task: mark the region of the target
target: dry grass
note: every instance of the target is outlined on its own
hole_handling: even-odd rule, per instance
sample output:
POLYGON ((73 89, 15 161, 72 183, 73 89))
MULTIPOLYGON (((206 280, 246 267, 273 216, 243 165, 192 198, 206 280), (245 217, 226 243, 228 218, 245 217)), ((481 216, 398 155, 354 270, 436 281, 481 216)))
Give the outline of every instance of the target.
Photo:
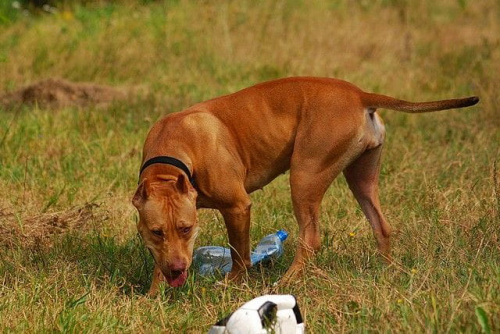
MULTIPOLYGON (((136 101, 112 103, 101 110, 91 106, 50 110, 40 106, 0 109, 0 187, 3 192, 0 213, 0 239, 7 240, 0 252, 0 315, 0 332, 204 332, 215 321, 254 296, 272 292, 296 294, 311 333, 342 332, 498 332, 500 313, 499 265, 500 209, 499 143, 500 35, 498 1, 346 1, 201 2, 179 1, 152 2, 142 6, 131 0, 123 2, 90 1, 85 7, 74 3, 60 6, 57 14, 19 16, 9 22, 0 17, 0 90, 10 92, 49 77, 140 89, 143 93, 136 101), (291 208, 287 175, 281 177, 263 190, 253 194, 252 241, 281 227, 291 232, 284 257, 273 266, 252 270, 248 281, 241 285, 215 284, 217 280, 192 274, 188 285, 180 289, 166 288, 162 297, 146 299, 152 263, 135 232, 136 215, 130 201, 136 182, 142 144, 148 128, 163 114, 267 79, 293 75, 331 76, 349 80, 364 89, 411 100, 423 100, 480 95, 480 105, 471 109, 422 115, 406 115, 380 110, 388 129, 380 187, 383 210, 394 229, 394 266, 381 265, 370 230, 342 177, 335 181, 322 202, 323 247, 304 278, 292 286, 273 286, 291 262, 298 232, 291 208), (50 247, 31 247, 41 237, 50 247), (99 203, 99 207, 88 207, 86 203, 99 203)), ((202 232, 196 245, 227 243, 221 216, 209 210, 200 212, 202 232)))
POLYGON ((107 86, 88 83, 76 83, 61 79, 54 78, 50 78, 29 85, 16 91, 4 94, 0 94, 0 105, 5 109, 11 109, 25 105, 37 106, 45 109, 54 108, 87 107, 94 106, 105 107, 116 101, 125 100, 127 95, 131 95, 131 92, 127 93, 124 89, 118 89, 107 86))
POLYGON ((5 208, 0 208, 0 218, 2 222, 0 226, 0 248, 20 248, 24 249, 39 248, 43 248, 52 245, 56 236, 77 231, 81 233, 89 232, 101 228, 108 218, 104 212, 99 212, 97 204, 92 203, 58 212, 43 213, 28 217, 17 217, 12 211, 5 208))

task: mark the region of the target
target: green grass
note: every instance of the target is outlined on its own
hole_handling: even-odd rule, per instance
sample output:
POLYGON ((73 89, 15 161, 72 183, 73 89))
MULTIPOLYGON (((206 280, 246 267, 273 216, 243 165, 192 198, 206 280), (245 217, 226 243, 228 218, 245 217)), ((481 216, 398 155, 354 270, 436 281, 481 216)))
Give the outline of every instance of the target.
MULTIPOLYGON (((60 2, 58 14, 35 12, 27 16, 4 4, 0 5, 0 89, 9 92, 34 81, 53 76, 75 80, 139 88, 143 95, 130 103, 118 102, 102 110, 91 107, 54 110, 26 106, 19 109, 0 109, 0 225, 14 222, 25 232, 34 218, 70 210, 88 203, 99 203, 96 216, 79 229, 52 236, 50 245, 27 246, 21 241, 0 249, 0 332, 206 332, 211 324, 255 296, 270 293, 291 293, 297 296, 310 333, 339 332, 498 332, 500 315, 500 169, 499 162, 500 18, 498 1, 359 1, 192 2, 188 1, 128 2, 60 2), (382 208, 395 231, 393 241, 394 266, 384 266, 379 259, 370 228, 341 176, 335 181, 325 197, 322 208, 323 247, 303 279, 289 287, 272 287, 292 262, 298 231, 292 211, 286 174, 253 195, 252 242, 282 227, 291 232, 284 255, 274 266, 252 270, 246 284, 216 284, 217 279, 200 277, 192 272, 187 285, 179 289, 166 288, 161 297, 146 298, 153 263, 134 230, 137 217, 130 200, 135 189, 143 142, 149 128, 162 115, 185 108, 196 102, 233 91, 264 80, 291 75, 331 76, 348 80, 367 90, 412 100, 427 100, 474 95, 482 97, 479 105, 470 109, 421 115, 407 115, 381 110, 388 131, 380 183, 382 208)), ((216 211, 200 211, 201 234, 196 245, 228 244, 223 223, 216 211)))

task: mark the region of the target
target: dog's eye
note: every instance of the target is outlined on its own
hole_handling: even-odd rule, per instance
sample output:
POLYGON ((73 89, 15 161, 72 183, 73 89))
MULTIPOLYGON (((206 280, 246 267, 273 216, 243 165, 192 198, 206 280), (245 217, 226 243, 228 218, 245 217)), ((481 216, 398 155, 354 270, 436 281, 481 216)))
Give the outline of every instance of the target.
POLYGON ((163 231, 161 230, 151 230, 152 233, 157 236, 162 237, 163 235, 163 231))
POLYGON ((191 227, 183 227, 181 228, 180 229, 181 233, 186 234, 187 234, 191 231, 191 227))

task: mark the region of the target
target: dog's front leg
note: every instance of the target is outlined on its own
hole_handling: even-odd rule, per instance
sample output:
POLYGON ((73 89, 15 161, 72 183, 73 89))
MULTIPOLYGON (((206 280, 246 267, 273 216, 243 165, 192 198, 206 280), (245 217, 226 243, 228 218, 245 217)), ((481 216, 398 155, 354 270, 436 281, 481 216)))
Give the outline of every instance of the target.
POLYGON ((149 290, 148 293, 149 296, 154 297, 158 292, 160 283, 165 281, 164 275, 161 271, 159 266, 155 264, 153 274, 152 282, 149 290))
POLYGON ((251 266, 250 257, 250 238, 249 234, 250 228, 250 213, 251 203, 249 199, 245 200, 238 203, 238 204, 226 209, 220 210, 222 215, 223 215, 228 234, 232 260, 233 263, 231 272, 229 273, 228 278, 232 280, 240 278, 245 274, 247 269, 251 266))

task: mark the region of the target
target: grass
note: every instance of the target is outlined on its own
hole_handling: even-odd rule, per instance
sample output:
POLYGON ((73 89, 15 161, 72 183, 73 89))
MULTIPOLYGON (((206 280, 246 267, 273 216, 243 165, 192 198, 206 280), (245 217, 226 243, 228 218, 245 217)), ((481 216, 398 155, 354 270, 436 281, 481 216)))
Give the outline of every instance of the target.
MULTIPOLYGON (((60 2, 55 15, 33 11, 24 14, 4 4, 0 6, 0 88, 9 92, 47 76, 139 88, 144 94, 130 103, 116 103, 103 110, 90 107, 49 110, 35 106, 0 110, 0 226, 12 226, 25 237, 0 249, 0 332, 206 332, 211 324, 251 298, 271 292, 296 294, 310 332, 498 332, 500 328, 500 260, 499 243, 500 199, 499 132, 500 9, 497 1, 360 1, 191 2, 187 1, 129 1, 121 2, 60 2), (165 288, 163 295, 152 299, 146 297, 153 263, 135 233, 136 213, 129 201, 135 189, 143 140, 149 128, 161 115, 181 109, 199 101, 230 92, 267 79, 294 75, 313 75, 343 78, 367 90, 412 100, 428 100, 473 95, 482 97, 479 105, 470 109, 422 115, 407 115, 381 110, 388 129, 380 187, 383 210, 394 229, 394 266, 384 266, 378 257, 370 229, 341 176, 335 181, 323 200, 322 221, 323 247, 304 278, 291 287, 272 287, 292 261, 298 229, 293 217, 286 174, 253 196, 252 242, 282 227, 290 232, 285 254, 274 266, 252 270, 248 283, 230 286, 190 273, 189 284, 179 289, 165 288), (96 215, 87 215, 80 229, 49 235, 50 242, 24 242, 32 224, 72 211, 89 203, 95 204, 96 215)), ((227 244, 223 223, 216 211, 200 211, 202 231, 196 245, 227 244)))

